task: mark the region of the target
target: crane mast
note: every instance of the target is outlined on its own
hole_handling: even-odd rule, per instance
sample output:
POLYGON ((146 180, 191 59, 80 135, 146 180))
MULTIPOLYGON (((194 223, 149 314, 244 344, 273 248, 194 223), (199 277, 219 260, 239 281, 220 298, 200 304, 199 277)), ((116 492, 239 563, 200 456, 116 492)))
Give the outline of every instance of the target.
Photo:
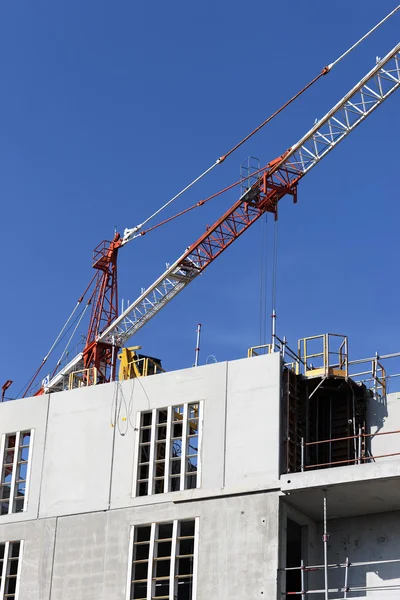
MULTIPOLYGON (((400 44, 397 44, 383 59, 379 60, 372 70, 358 83, 292 147, 265 167, 254 184, 248 188, 231 208, 193 244, 146 290, 118 317, 108 321, 108 325, 91 341, 91 356, 87 351, 77 356, 59 373, 50 382, 47 389, 54 391, 59 389, 65 375, 80 368, 94 367, 95 347, 106 349, 108 364, 114 369, 110 355, 117 356, 115 350, 121 347, 195 278, 256 221, 265 213, 272 213, 277 218, 279 201, 286 195, 292 196, 293 202, 297 202, 297 185, 302 178, 394 92, 400 87, 400 44)), ((118 248, 141 234, 132 235, 132 228, 117 244, 118 248)), ((116 256, 117 246, 114 250, 116 256)))

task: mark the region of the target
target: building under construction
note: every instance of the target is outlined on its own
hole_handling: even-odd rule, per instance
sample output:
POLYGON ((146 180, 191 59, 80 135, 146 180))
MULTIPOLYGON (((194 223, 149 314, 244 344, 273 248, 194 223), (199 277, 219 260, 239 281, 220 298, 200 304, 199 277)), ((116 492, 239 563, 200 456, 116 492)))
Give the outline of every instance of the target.
MULTIPOLYGON (((324 597, 326 581, 330 598, 398 598, 400 589, 400 395, 386 393, 388 376, 378 359, 349 362, 344 337, 325 335, 303 340, 299 356, 277 340, 278 350, 252 348, 248 358, 36 396, 0 405, 2 474, 2 597, 36 600, 148 599, 157 598, 187 600, 242 598, 324 597)), ((130 367, 140 370, 151 359, 135 358, 130 367)))
MULTIPOLYGON (((0 600, 205 600, 309 598, 400 598, 400 394, 388 392, 398 354, 357 359, 349 355, 347 336, 330 333, 301 339, 294 347, 278 337, 274 310, 271 343, 250 348, 244 359, 199 366, 183 370, 165 372, 161 360, 138 353, 139 347, 127 345, 128 340, 192 281, 259 218, 269 212, 277 219, 278 203, 288 194, 296 203, 298 182, 400 87, 400 47, 399 43, 292 147, 260 169, 251 169, 235 184, 244 188, 237 202, 127 308, 118 316, 117 255, 125 244, 156 227, 144 229, 148 220, 96 247, 93 264, 95 275, 20 399, 0 404, 0 459, 2 463, 0 487, 0 600), (87 311, 90 316, 84 347, 71 358, 66 352, 37 386, 39 374, 63 336, 72 338, 87 311)), ((333 62, 317 78, 330 72, 333 62)), ((3 398, 11 382, 3 385, 3 398)), ((224 161, 234 148, 214 164, 224 161)), ((202 205, 216 194, 188 209, 202 205)))

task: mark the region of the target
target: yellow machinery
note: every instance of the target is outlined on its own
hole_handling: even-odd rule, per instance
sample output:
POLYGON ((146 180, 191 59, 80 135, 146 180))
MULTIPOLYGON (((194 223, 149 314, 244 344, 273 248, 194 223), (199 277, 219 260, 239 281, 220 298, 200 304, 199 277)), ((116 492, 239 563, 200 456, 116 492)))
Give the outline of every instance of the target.
POLYGON ((139 346, 132 346, 134 347, 123 348, 118 357, 120 361, 119 374, 119 381, 151 375, 164 372, 159 359, 154 358, 138 354, 136 351, 142 348, 139 346))

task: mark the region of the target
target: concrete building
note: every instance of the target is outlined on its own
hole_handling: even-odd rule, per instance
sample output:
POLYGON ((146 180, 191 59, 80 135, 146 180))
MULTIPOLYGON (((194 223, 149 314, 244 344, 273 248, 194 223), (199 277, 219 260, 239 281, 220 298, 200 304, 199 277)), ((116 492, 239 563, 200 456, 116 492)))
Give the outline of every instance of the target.
POLYGON ((387 433, 400 429, 400 394, 389 394, 374 370, 374 394, 349 376, 347 358, 332 366, 325 355, 321 367, 287 363, 287 354, 276 353, 23 399, 0 405, 1 456, 2 460, 0 535, 1 600, 122 600, 158 598, 184 600, 278 599, 293 597, 398 599, 400 592, 400 435, 387 433), (325 588, 324 549, 327 553, 328 595, 325 588), (324 497, 329 536, 324 537, 324 497))

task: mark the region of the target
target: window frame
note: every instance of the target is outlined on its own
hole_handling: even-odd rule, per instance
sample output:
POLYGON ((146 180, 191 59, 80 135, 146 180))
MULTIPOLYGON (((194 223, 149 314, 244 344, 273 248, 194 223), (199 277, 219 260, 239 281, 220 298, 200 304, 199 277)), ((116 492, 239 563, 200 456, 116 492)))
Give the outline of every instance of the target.
POLYGON ((136 432, 132 494, 132 498, 141 498, 160 495, 177 491, 187 491, 191 489, 197 489, 201 487, 202 473, 202 448, 204 405, 204 400, 197 400, 137 412, 135 432, 136 432), (173 438, 172 434, 174 423, 172 410, 183 407, 182 418, 182 424, 180 470, 176 480, 179 476, 179 489, 171 490, 171 480, 175 478, 171 472, 171 449, 173 438), (190 474, 187 467, 187 449, 190 439, 197 437, 198 442, 197 453, 189 456, 197 457, 196 486, 192 488, 187 486, 187 479, 190 474), (142 445, 149 445, 149 458, 147 462, 140 462, 141 456, 141 449, 142 445), (189 420, 197 420, 197 434, 192 435, 188 434, 188 424, 189 420), (156 447, 164 441, 165 443, 165 455, 163 459, 157 459, 156 447), (188 408, 193 405, 198 405, 198 416, 190 419, 188 408), (164 475, 157 477, 155 473, 156 465, 164 462, 164 475), (140 466, 148 466, 147 478, 139 479, 140 466), (145 428, 150 431, 150 442, 142 442, 142 432, 145 428), (158 415, 163 411, 167 411, 167 419, 165 423, 157 423, 158 415), (151 424, 143 426, 141 417, 145 414, 151 414, 151 424), (158 439, 157 431, 164 426, 166 427, 166 435, 164 439, 158 439), (156 493, 155 489, 156 481, 163 479, 163 491, 156 493), (139 494, 139 483, 147 484, 147 493, 139 494))
POLYGON ((0 571, 1 582, 0 587, 0 600, 7 600, 7 598, 11 597, 11 594, 5 594, 6 581, 10 578, 9 567, 11 562, 15 560, 15 557, 10 557, 10 546, 14 543, 19 543, 19 551, 17 559, 18 561, 17 572, 15 577, 16 581, 14 596, 14 600, 18 600, 19 596, 23 552, 24 546, 24 540, 12 540, 0 542, 0 545, 4 544, 4 553, 2 561, 2 567, 0 571))
MULTIPOLYGON (((3 470, 5 466, 6 452, 7 452, 6 441, 10 436, 15 436, 14 455, 12 465, 10 488, 10 495, 8 499, 8 513, 0 514, 0 518, 8 515, 25 513, 27 509, 29 491, 32 460, 32 455, 35 429, 31 429, 24 429, 3 433, 1 437, 0 448, 1 467, 0 476, 0 487, 4 487, 3 476, 3 470), (25 446, 21 446, 21 436, 29 433, 30 438, 29 440, 27 461, 21 461, 26 463, 25 491, 22 510, 18 511, 14 508, 18 497, 16 492, 18 484, 17 480, 17 476, 20 460, 20 452, 25 446)), ((6 499, 0 498, 0 504, 6 499)))
MULTIPOLYGON (((170 562, 170 566, 168 579, 169 591, 168 600, 176 600, 176 588, 175 581, 179 580, 177 576, 176 569, 177 562, 181 556, 177 554, 177 544, 180 537, 180 527, 183 522, 194 521, 193 548, 193 567, 191 576, 192 584, 192 596, 191 600, 196 600, 197 596, 198 559, 199 537, 199 526, 200 518, 198 517, 192 517, 132 525, 130 529, 129 540, 128 563, 126 591, 126 600, 131 600, 132 596, 132 591, 134 562, 135 530, 142 527, 150 527, 150 532, 148 562, 146 588, 146 600, 153 600, 156 596, 152 595, 156 579, 154 576, 154 567, 157 563, 155 552, 156 545, 160 538, 158 538, 159 527, 163 525, 172 525, 172 538, 166 538, 166 541, 171 541, 171 549, 169 558, 170 562), (172 580, 175 585, 170 585, 172 580)), ((180 579, 185 579, 184 574, 180 579)))

